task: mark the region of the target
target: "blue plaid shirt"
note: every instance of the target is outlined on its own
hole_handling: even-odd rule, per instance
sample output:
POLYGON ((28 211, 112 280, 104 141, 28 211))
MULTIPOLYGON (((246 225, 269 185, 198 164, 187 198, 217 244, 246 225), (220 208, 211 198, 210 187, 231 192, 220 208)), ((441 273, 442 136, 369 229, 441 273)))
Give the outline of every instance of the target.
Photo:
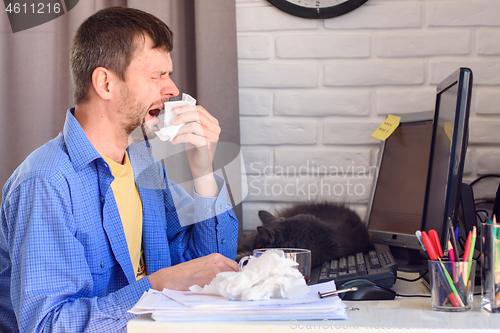
MULTIPOLYGON (((18 168, 4 186, 0 223, 0 331, 45 332, 112 332, 125 330, 126 324, 133 316, 127 312, 151 286, 148 277, 136 280, 119 214, 110 185, 114 179, 108 166, 90 142, 70 109, 62 133, 32 153, 18 168)), ((128 152, 143 205, 143 248, 148 273, 198 257, 217 252, 234 259, 237 239, 237 221, 226 200, 224 181, 218 177, 220 195, 216 198, 191 197, 179 186, 168 181, 164 167, 152 157, 149 146, 144 142, 130 145, 128 152)))

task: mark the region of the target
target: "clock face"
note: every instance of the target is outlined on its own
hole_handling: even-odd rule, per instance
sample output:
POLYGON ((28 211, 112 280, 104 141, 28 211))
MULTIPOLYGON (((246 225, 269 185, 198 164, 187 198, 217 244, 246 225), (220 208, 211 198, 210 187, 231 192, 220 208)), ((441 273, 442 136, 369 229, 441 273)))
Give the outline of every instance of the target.
POLYGON ((369 0, 266 0, 279 9, 292 15, 305 18, 320 19, 336 17, 347 13, 359 7, 369 0))

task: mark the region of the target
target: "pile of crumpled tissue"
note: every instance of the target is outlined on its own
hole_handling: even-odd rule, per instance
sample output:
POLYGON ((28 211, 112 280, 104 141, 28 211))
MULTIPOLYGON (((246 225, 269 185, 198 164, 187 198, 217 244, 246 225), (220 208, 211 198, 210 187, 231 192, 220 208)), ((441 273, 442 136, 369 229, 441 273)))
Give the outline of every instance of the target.
POLYGON ((296 269, 297 263, 291 259, 285 258, 283 250, 268 250, 258 257, 251 256, 247 264, 238 272, 221 272, 214 278, 210 284, 202 288, 197 285, 191 286, 189 289, 194 292, 220 295, 228 299, 243 301, 247 301, 264 300, 272 298, 299 298, 304 296, 308 293, 309 289, 302 274, 296 269))

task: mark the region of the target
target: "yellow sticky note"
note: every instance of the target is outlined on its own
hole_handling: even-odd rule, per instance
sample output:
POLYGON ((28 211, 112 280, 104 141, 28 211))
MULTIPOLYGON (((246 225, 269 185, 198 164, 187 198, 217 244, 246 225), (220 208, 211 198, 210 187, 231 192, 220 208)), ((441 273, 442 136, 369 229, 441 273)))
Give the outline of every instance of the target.
POLYGON ((371 135, 373 137, 380 140, 385 141, 394 131, 399 125, 400 123, 400 117, 389 114, 386 119, 371 135))
POLYGON ((444 130, 447 137, 449 138, 450 142, 451 143, 452 143, 453 129, 453 122, 444 122, 444 130))

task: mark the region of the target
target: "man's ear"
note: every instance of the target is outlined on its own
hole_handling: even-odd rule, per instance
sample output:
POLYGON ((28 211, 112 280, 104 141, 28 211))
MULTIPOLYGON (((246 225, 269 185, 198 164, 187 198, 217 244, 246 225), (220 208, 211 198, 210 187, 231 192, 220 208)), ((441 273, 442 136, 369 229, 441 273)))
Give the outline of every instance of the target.
POLYGON ((114 82, 117 78, 115 74, 111 72, 107 69, 103 67, 98 67, 93 71, 92 76, 92 86, 96 94, 100 97, 105 100, 109 100, 112 95, 112 89, 115 85, 114 82))

